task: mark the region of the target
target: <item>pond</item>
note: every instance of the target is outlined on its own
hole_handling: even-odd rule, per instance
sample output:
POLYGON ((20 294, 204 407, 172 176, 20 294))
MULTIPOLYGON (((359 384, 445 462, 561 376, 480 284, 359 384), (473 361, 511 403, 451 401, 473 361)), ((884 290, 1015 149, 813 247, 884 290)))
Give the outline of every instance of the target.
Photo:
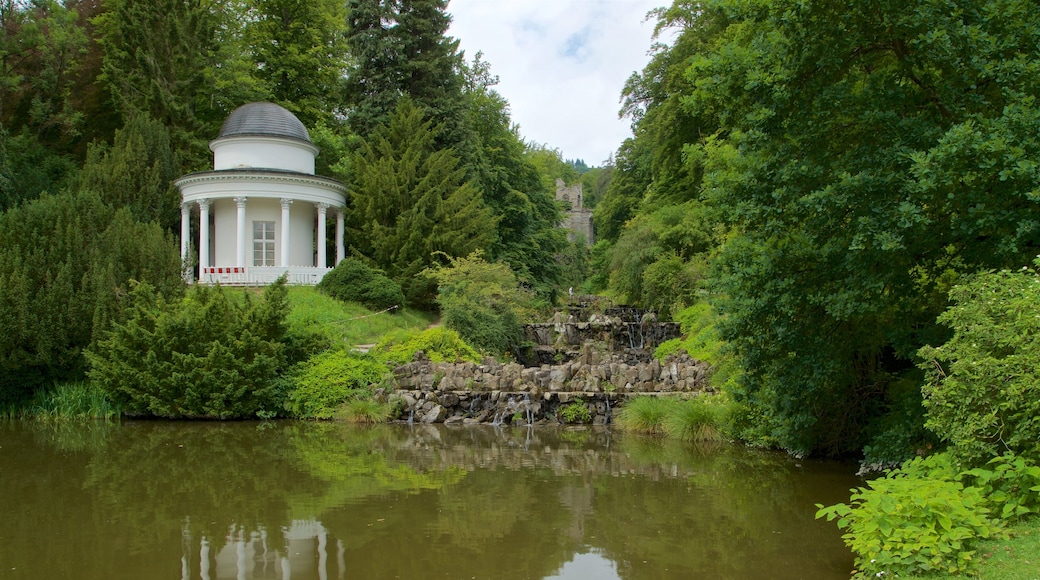
POLYGON ((714 578, 847 579, 853 562, 833 523, 813 520, 814 504, 847 500, 849 488, 858 484, 853 465, 803 460, 729 445, 693 445, 657 441, 607 430, 384 425, 368 428, 340 424, 293 422, 233 423, 68 423, 0 422, 0 578, 151 579, 381 579, 385 578, 626 579, 714 578))

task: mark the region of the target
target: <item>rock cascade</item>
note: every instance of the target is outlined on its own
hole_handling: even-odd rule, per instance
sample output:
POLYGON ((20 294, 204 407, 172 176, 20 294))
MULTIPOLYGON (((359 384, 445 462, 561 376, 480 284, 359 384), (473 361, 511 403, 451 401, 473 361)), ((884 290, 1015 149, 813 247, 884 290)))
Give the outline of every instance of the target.
POLYGON ((381 396, 394 403, 398 419, 426 423, 471 423, 514 424, 576 423, 609 424, 613 410, 624 404, 629 397, 638 395, 693 396, 712 390, 708 383, 709 365, 680 352, 661 361, 652 357, 652 350, 666 340, 680 336, 679 324, 658 322, 654 313, 635 308, 604 305, 599 297, 574 296, 566 311, 555 312, 552 322, 524 325, 530 347, 519 363, 501 363, 488 357, 481 362, 435 363, 420 351, 411 362, 394 369, 394 387, 381 391, 381 396))

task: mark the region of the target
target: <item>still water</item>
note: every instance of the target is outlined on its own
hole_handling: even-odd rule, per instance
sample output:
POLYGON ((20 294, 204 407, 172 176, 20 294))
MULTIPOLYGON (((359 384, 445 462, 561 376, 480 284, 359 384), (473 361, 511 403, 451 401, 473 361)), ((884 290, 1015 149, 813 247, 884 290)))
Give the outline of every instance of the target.
POLYGON ((491 579, 846 579, 853 563, 834 524, 813 520, 814 504, 843 501, 856 483, 851 465, 808 461, 731 446, 696 446, 660 442, 609 431, 476 427, 454 428, 394 425, 365 428, 338 424, 287 422, 245 423, 183 423, 143 422, 70 424, 0 423, 0 578, 149 579, 491 579))

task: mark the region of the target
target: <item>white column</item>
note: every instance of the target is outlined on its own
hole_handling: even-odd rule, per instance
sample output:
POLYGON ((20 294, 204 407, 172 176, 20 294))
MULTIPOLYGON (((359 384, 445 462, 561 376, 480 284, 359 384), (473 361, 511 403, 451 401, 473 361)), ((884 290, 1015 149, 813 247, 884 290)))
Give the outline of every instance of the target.
POLYGON ((246 219, 246 207, 247 197, 234 197, 237 209, 236 230, 236 266, 243 267, 246 265, 246 236, 247 232, 246 219))
POLYGON ((316 266, 319 268, 327 268, 325 230, 326 232, 326 214, 330 204, 320 203, 315 204, 317 212, 317 228, 316 237, 317 261, 316 266))
POLYGON ((191 203, 181 203, 181 248, 182 270, 186 268, 189 256, 188 256, 190 241, 190 227, 191 203))
POLYGON ((211 201, 207 199, 198 200, 200 211, 200 225, 199 256, 200 278, 201 280, 204 269, 210 266, 209 260, 210 248, 209 242, 210 238, 209 221, 209 213, 211 201))
POLYGON ((336 263, 333 265, 336 265, 345 258, 344 235, 344 211, 342 207, 338 207, 336 211, 337 216, 336 229, 336 263))
POLYGON ((280 233, 281 237, 280 250, 281 254, 280 259, 280 267, 287 267, 291 265, 289 262, 290 242, 290 206, 294 200, 282 197, 281 201, 281 229, 280 233))

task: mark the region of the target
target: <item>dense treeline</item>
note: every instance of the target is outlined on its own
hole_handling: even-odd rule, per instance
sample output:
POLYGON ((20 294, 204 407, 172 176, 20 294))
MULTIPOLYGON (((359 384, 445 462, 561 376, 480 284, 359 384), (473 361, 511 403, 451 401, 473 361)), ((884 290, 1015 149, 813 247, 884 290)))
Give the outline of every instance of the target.
POLYGON ((760 416, 746 436, 802 452, 841 453, 865 448, 878 461, 899 459, 930 442, 923 428, 918 348, 948 340, 951 330, 937 318, 949 305, 949 290, 976 271, 1027 266, 1040 249, 1040 132, 1040 74, 1040 13, 1035 2, 1023 0, 880 2, 868 6, 764 0, 755 2, 679 0, 655 13, 659 43, 647 68, 631 77, 624 94, 624 111, 633 121, 634 136, 618 150, 608 191, 595 210, 599 243, 592 258, 604 268, 593 282, 630 301, 674 311, 708 297, 719 316, 718 330, 737 356, 743 372, 734 396, 760 416))
POLYGON ((179 225, 178 196, 170 181, 187 172, 210 168, 208 144, 233 108, 251 101, 277 102, 300 118, 321 150, 317 171, 344 180, 350 188, 347 241, 350 254, 394 279, 412 305, 435 309, 436 283, 418 273, 480 250, 486 260, 507 265, 520 284, 546 302, 575 278, 562 264, 577 252, 557 227, 561 212, 554 200, 554 177, 579 178, 554 148, 525 143, 510 118, 508 102, 493 89, 497 81, 479 55, 468 61, 448 33, 447 0, 223 0, 218 2, 103 0, 0 0, 0 310, 5 328, 0 365, 0 407, 52 381, 82 376, 86 363, 82 353, 129 314, 130 280, 146 284, 168 301, 184 292, 176 240, 179 225))

